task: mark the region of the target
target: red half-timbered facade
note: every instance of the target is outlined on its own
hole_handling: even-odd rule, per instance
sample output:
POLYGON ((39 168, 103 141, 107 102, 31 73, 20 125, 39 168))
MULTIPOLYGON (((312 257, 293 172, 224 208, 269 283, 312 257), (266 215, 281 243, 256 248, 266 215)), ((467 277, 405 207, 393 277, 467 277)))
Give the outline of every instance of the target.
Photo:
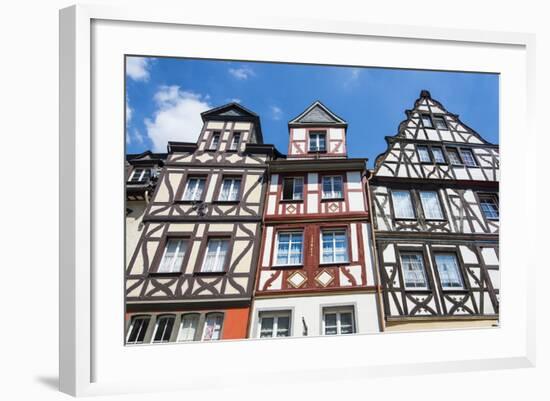
POLYGON ((289 137, 288 156, 269 161, 269 179, 264 210, 264 226, 257 278, 254 307, 250 332, 251 337, 322 335, 378 331, 376 283, 370 228, 366 183, 367 178, 366 159, 351 159, 347 157, 346 146, 347 123, 320 102, 316 102, 289 123, 289 137), (281 320, 284 324, 275 330, 272 326, 281 320))

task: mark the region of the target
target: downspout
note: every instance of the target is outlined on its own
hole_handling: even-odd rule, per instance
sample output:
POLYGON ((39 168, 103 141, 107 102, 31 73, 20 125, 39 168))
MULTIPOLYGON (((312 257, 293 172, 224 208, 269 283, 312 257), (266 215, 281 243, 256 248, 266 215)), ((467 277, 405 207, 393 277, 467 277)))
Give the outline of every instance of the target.
POLYGON ((376 243, 376 236, 374 226, 374 218, 375 218, 371 192, 369 182, 372 179, 373 175, 367 168, 367 174, 366 186, 369 210, 369 214, 371 225, 371 248, 374 259, 374 266, 378 299, 379 319, 379 326, 382 332, 384 332, 386 327, 385 322, 385 313, 383 300, 382 293, 382 289, 379 266, 379 261, 376 243))

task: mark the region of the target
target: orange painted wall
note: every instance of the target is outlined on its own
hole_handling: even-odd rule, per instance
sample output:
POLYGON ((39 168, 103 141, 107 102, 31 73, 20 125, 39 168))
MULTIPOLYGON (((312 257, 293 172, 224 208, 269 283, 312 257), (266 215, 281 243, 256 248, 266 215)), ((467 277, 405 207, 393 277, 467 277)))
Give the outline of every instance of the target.
POLYGON ((222 339, 242 339, 247 337, 247 330, 249 314, 249 307, 244 308, 228 309, 225 310, 225 317, 223 325, 222 334, 222 339))

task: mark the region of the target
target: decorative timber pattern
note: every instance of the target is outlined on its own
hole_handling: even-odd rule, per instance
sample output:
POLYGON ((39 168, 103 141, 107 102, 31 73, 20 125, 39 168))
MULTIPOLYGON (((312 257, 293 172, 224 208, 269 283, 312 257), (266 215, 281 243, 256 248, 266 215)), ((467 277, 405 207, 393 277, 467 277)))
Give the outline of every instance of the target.
POLYGON ((459 119, 458 115, 450 113, 426 91, 422 91, 412 110, 406 110, 407 119, 400 123, 397 135, 386 138, 388 145, 387 151, 377 157, 374 172, 369 184, 373 207, 373 227, 375 231, 386 321, 393 322, 427 319, 497 319, 499 303, 498 219, 499 147, 488 142, 459 119))

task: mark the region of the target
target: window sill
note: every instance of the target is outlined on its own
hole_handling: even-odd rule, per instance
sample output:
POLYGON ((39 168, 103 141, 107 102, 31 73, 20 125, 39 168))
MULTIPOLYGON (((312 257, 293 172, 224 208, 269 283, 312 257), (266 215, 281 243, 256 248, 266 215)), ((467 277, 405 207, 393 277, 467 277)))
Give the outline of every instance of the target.
POLYGON ((214 272, 207 272, 197 271, 192 274, 195 276, 221 276, 226 274, 227 273, 224 269, 224 271, 214 272))
POLYGON ((303 268, 303 264, 297 264, 295 265, 272 265, 271 268, 274 269, 292 269, 303 268))
POLYGON ((306 153, 313 154, 326 154, 327 152, 327 150, 308 150, 308 152, 306 153))
POLYGON ((181 275, 182 273, 182 271, 174 272, 158 272, 154 271, 156 272, 150 272, 147 274, 151 277, 176 277, 181 275))
POLYGON ((283 203, 303 203, 303 199, 298 200, 286 199, 282 199, 278 202, 283 203))
POLYGON ((431 293, 433 292, 431 289, 427 288, 408 288, 406 287, 404 288, 405 292, 415 292, 425 294, 431 293))
POLYGON ((230 205, 233 204, 233 205, 241 203, 240 202, 240 200, 215 200, 211 202, 215 204, 226 204, 230 205))
POLYGON ((443 288, 442 286, 442 291, 446 293, 468 293, 469 291, 468 289, 464 288, 443 288))
POLYGON ((345 201, 345 199, 344 197, 341 197, 337 198, 322 198, 321 201, 322 202, 340 201, 345 201))
POLYGON ((394 218, 395 222, 411 222, 418 221, 418 219, 416 218, 394 218))
POLYGON ((425 219, 426 223, 438 223, 447 222, 447 219, 425 219))
POLYGON ((205 203, 204 200, 174 200, 173 204, 198 204, 205 203))
POLYGON ((344 261, 340 262, 321 262, 319 265, 320 268, 327 267, 350 266, 349 265, 352 263, 349 261, 344 261))

